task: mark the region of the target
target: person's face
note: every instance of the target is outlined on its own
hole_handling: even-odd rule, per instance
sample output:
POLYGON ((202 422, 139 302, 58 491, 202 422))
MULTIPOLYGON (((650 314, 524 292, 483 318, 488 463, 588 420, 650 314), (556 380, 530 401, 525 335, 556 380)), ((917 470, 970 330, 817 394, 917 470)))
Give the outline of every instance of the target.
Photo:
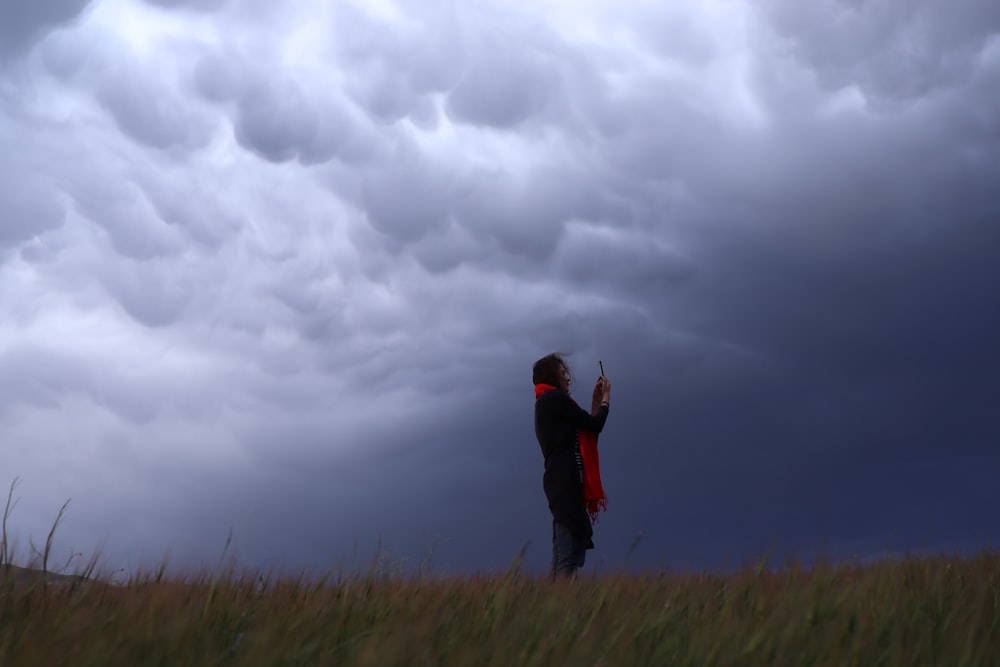
POLYGON ((559 389, 560 389, 568 393, 570 384, 570 376, 567 368, 563 365, 564 366, 560 366, 559 377, 559 389))

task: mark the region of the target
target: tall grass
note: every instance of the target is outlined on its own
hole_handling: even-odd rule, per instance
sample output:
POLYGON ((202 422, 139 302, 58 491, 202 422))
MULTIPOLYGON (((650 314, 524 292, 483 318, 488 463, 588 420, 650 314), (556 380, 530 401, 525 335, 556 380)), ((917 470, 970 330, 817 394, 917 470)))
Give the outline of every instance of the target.
POLYGON ((1000 553, 986 550, 972 557, 907 557, 856 564, 821 563, 807 568, 790 562, 780 568, 750 567, 730 573, 701 572, 583 576, 573 581, 554 582, 521 573, 516 560, 506 572, 448 577, 386 575, 377 554, 369 569, 320 579, 237 571, 235 567, 193 576, 167 576, 164 566, 112 586, 108 576, 62 578, 53 586, 47 575, 13 578, 8 554, 0 550, 5 568, 0 568, 0 665, 8 667, 47 665, 522 665, 1000 665, 1000 553))
POLYGON ((753 568, 725 575, 706 573, 642 575, 617 574, 555 583, 516 571, 444 579, 383 577, 362 573, 316 583, 301 577, 262 578, 257 573, 166 579, 162 569, 117 587, 96 581, 69 586, 31 587, 0 586, 0 665, 303 665, 307 664, 402 665, 985 665, 1000 662, 1000 554, 985 552, 971 558, 925 557, 883 561, 862 565, 822 565, 806 570, 791 564, 777 572, 753 568))

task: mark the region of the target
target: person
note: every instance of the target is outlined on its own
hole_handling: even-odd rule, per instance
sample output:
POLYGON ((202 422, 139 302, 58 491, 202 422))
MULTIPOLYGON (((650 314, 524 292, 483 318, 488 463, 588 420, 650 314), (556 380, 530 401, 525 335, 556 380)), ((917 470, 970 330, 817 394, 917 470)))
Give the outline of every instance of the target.
POLYGON ((606 509, 607 499, 601 486, 597 445, 597 437, 603 429, 609 413, 611 383, 605 375, 600 376, 594 385, 590 412, 585 411, 570 397, 571 373, 560 354, 549 354, 533 364, 533 382, 535 386, 535 432, 544 457, 543 486, 553 521, 553 556, 550 574, 553 579, 564 577, 572 578, 585 562, 586 550, 594 548, 592 523, 596 521, 598 511, 606 509))

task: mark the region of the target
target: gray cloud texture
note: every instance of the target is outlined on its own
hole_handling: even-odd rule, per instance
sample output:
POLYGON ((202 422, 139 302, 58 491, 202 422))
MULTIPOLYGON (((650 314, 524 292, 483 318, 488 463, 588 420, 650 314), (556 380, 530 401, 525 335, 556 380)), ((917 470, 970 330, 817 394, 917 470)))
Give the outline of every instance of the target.
POLYGON ((48 33, 70 23, 81 15, 90 2, 86 0, 35 0, 31 2, 19 2, 15 0, 6 0, 0 7, 0 60, 16 56, 23 52, 48 33))
POLYGON ((686 2, 663 7, 610 3, 187 2, 104 0, 3 5, 0 38, 0 411, 5 480, 23 477, 16 524, 38 541, 63 499, 73 497, 60 548, 104 548, 108 564, 215 562, 230 527, 241 558, 253 564, 318 568, 369 556, 379 537, 404 564, 433 544, 437 566, 469 570, 504 566, 528 540, 531 566, 545 567, 548 529, 528 377, 531 361, 552 350, 570 351, 582 400, 602 358, 614 383, 614 405, 601 456, 612 509, 599 526, 593 563, 618 564, 639 531, 646 535, 633 565, 720 565, 764 554, 967 548, 997 539, 988 508, 997 500, 994 405, 1000 373, 992 348, 1000 330, 995 302, 1000 124, 1000 17, 992 2, 686 2))

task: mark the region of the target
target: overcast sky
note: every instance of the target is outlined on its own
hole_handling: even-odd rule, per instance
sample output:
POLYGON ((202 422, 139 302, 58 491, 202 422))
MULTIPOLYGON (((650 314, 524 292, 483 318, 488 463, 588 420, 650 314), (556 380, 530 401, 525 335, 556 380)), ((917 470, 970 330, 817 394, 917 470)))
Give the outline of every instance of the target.
POLYGON ((442 572, 503 569, 527 545, 527 562, 541 572, 551 556, 551 522, 541 484, 543 460, 533 432, 532 361, 554 350, 570 353, 577 398, 586 404, 601 359, 613 385, 612 410, 600 447, 609 507, 597 525, 589 572, 623 566, 641 567, 726 567, 765 555, 845 558, 912 551, 968 551, 1000 542, 1000 25, 997 0, 815 0, 539 1, 4 0, 0 5, 0 484, 22 478, 9 526, 23 560, 45 536, 61 504, 71 498, 53 558, 101 550, 105 566, 133 569, 168 559, 182 567, 217 562, 232 529, 231 554, 252 566, 315 570, 369 561, 380 538, 388 559, 407 569, 429 554, 442 572))

